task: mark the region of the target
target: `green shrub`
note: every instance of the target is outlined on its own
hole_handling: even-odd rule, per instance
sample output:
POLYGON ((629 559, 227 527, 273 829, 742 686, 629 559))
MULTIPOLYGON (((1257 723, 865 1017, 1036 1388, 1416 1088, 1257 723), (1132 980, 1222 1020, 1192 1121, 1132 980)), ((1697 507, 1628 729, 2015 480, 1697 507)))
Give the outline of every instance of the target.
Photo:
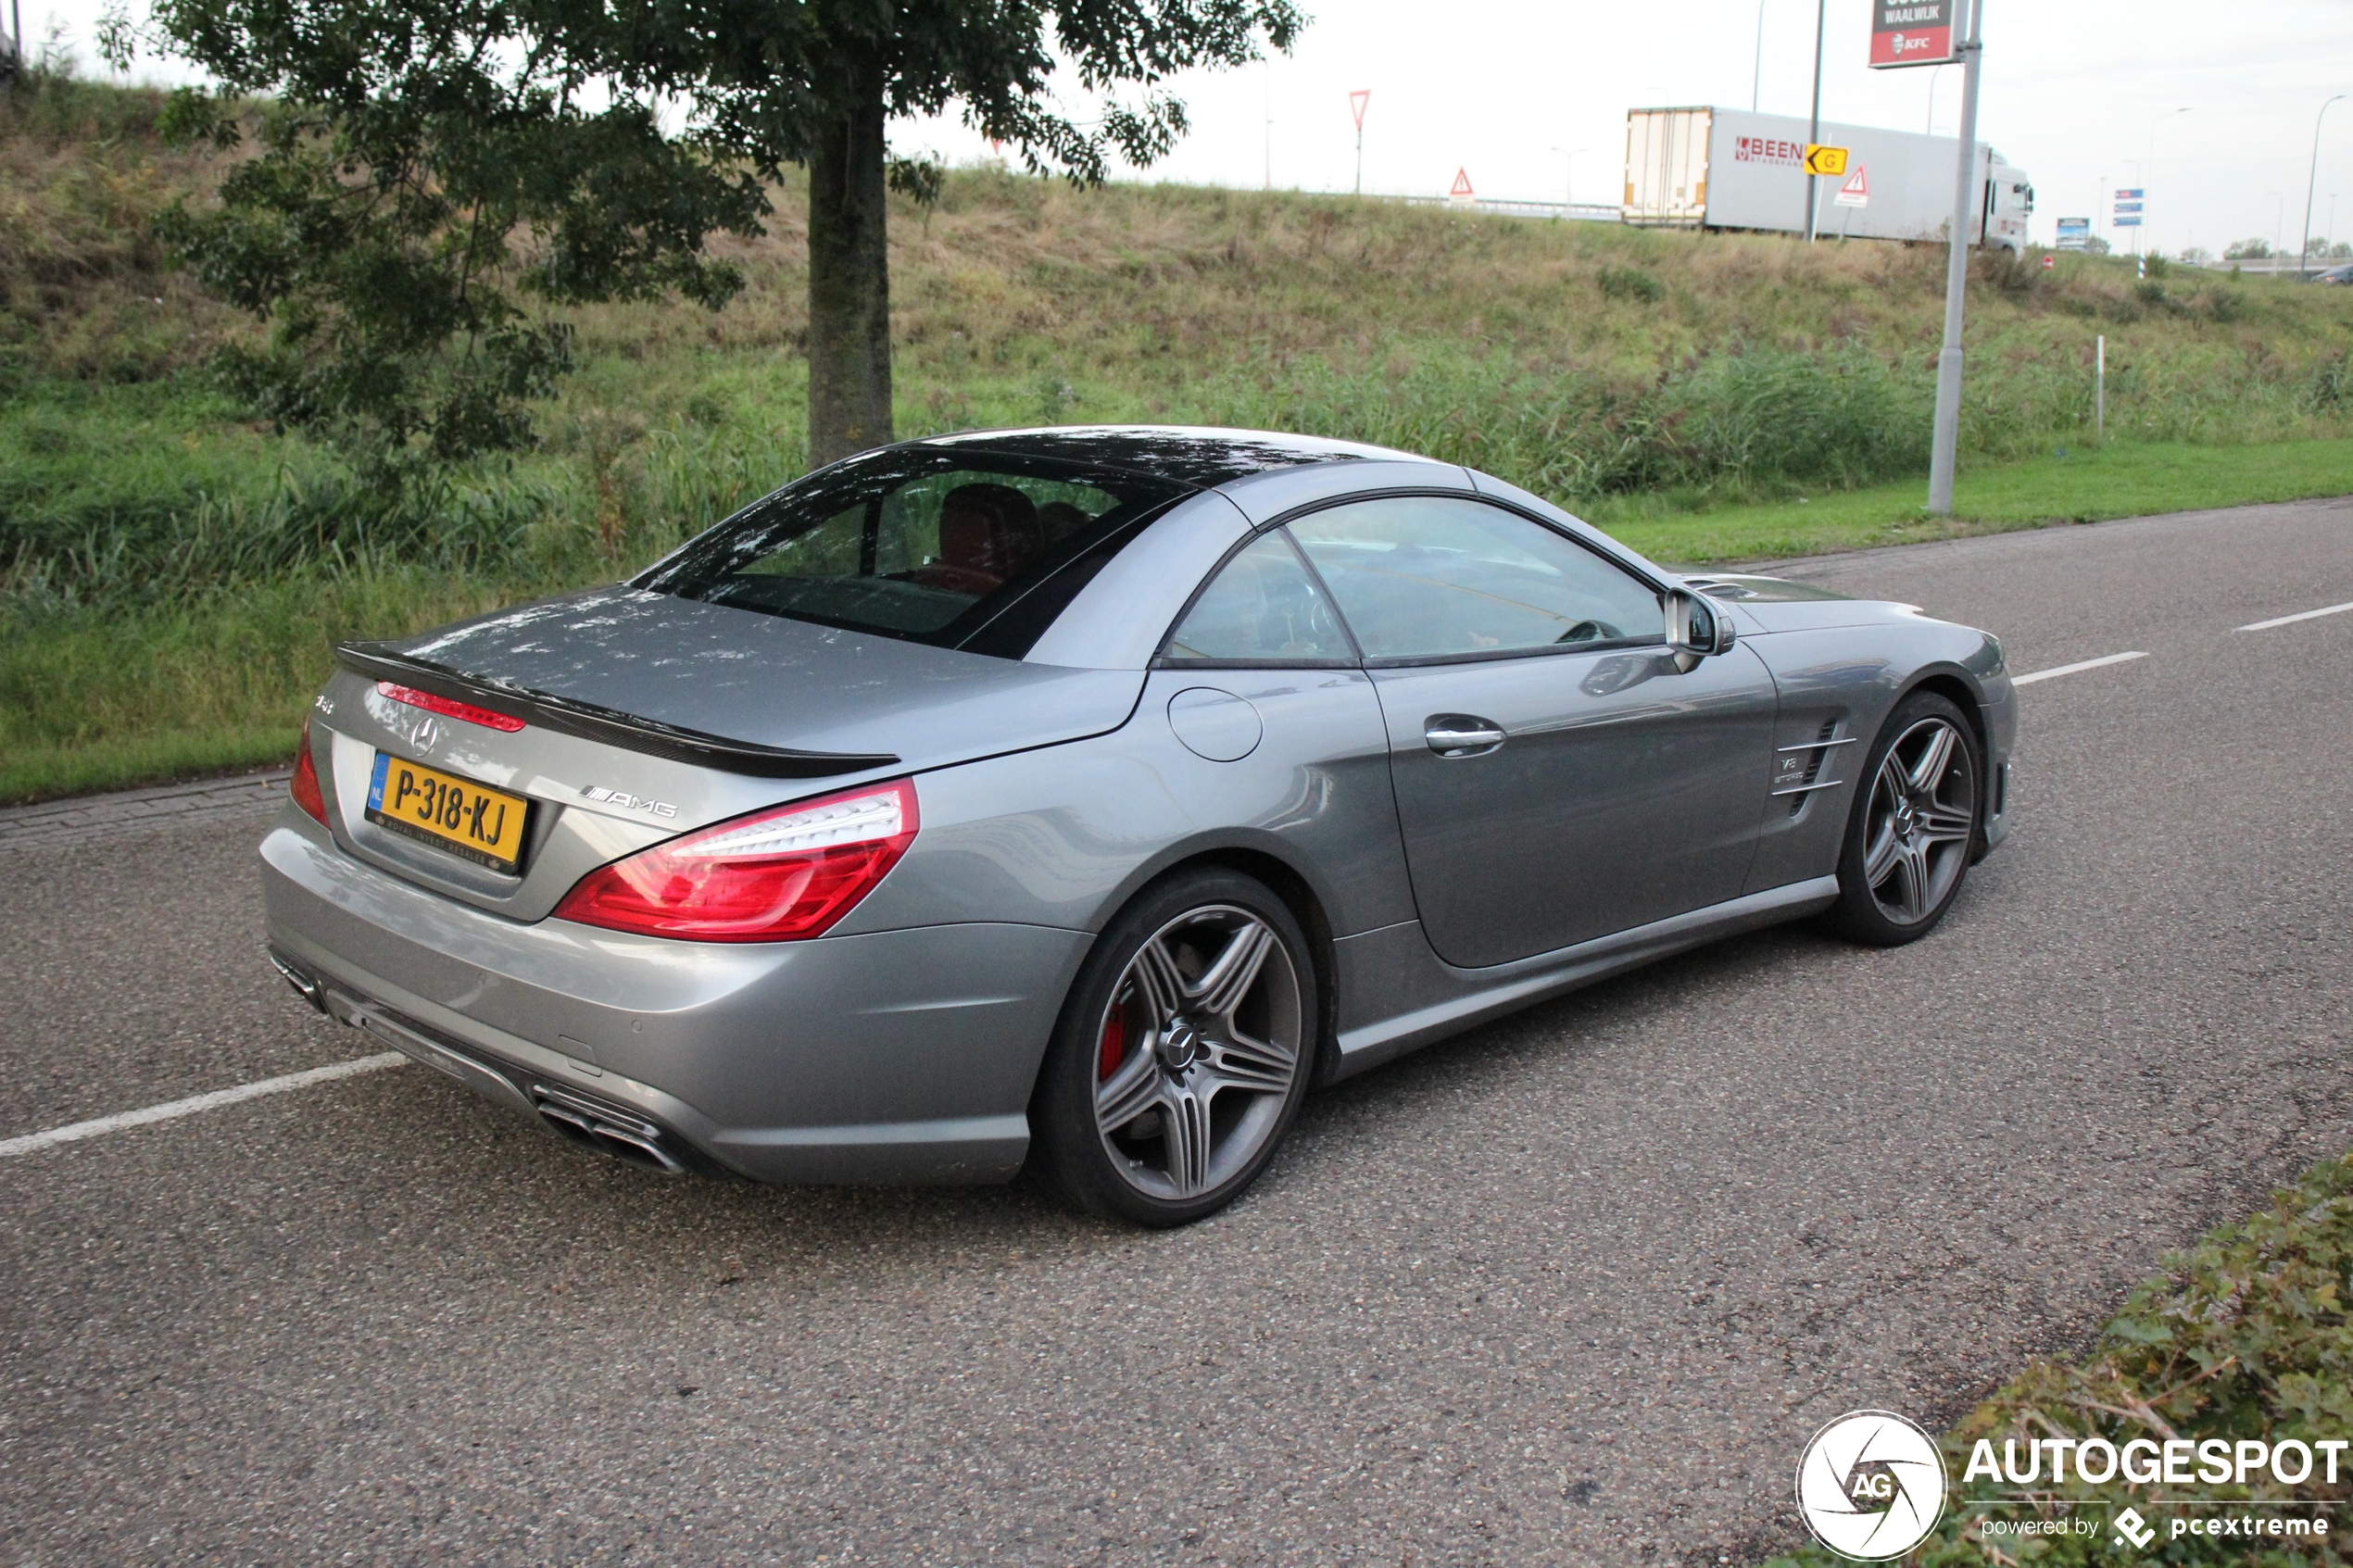
POLYGON ((1664 296, 1665 287, 1651 274, 1637 268, 1606 266, 1599 271, 1597 282, 1601 292, 1609 298, 1654 304, 1664 296))

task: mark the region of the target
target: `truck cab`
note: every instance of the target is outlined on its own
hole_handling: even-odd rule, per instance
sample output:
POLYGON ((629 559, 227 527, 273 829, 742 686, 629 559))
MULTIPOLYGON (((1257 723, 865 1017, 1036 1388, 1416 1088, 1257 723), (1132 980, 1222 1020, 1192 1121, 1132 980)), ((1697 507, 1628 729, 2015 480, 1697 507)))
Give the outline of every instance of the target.
POLYGON ((1981 243, 1988 248, 2004 248, 2021 257, 2028 244, 2028 224, 2034 207, 2034 192, 2028 173, 1995 157, 1990 159, 1987 169, 1981 243))

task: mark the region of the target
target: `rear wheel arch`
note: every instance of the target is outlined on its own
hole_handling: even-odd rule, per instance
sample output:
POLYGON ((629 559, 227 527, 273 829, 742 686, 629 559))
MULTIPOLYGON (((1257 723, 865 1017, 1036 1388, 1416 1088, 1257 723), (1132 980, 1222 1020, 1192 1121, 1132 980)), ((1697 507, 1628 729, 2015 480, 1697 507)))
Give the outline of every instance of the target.
MULTIPOLYGON (((1106 902, 1092 928, 1098 935, 1123 912, 1165 880, 1191 870, 1211 866, 1232 871, 1264 884, 1284 904, 1306 937, 1318 1001, 1317 1039, 1310 1088, 1326 1084, 1338 1061, 1337 1022, 1338 1015, 1336 939, 1327 897, 1305 870, 1288 857, 1258 844, 1224 842, 1194 845, 1148 865, 1106 902)), ((1076 970, 1068 985, 1075 986, 1079 981, 1076 970)))

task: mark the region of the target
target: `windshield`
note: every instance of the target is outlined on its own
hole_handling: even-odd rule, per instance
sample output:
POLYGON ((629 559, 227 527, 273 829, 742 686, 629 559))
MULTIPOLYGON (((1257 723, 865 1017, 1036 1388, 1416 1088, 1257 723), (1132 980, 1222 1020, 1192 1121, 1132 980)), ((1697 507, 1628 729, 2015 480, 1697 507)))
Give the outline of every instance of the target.
POLYGON ((636 580, 641 588, 834 626, 1018 658, 1142 522, 1188 491, 1178 484, 1077 465, 966 449, 949 451, 918 447, 887 450, 832 468, 761 500, 699 536, 636 580))

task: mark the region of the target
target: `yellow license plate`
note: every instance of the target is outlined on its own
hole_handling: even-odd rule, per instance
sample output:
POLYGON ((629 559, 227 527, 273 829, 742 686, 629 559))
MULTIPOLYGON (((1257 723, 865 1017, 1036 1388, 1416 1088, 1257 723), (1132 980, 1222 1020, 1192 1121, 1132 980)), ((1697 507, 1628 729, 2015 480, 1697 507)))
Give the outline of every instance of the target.
POLYGON ((517 869, 529 804, 526 799, 381 752, 375 758, 365 813, 368 821, 510 874, 517 869))

